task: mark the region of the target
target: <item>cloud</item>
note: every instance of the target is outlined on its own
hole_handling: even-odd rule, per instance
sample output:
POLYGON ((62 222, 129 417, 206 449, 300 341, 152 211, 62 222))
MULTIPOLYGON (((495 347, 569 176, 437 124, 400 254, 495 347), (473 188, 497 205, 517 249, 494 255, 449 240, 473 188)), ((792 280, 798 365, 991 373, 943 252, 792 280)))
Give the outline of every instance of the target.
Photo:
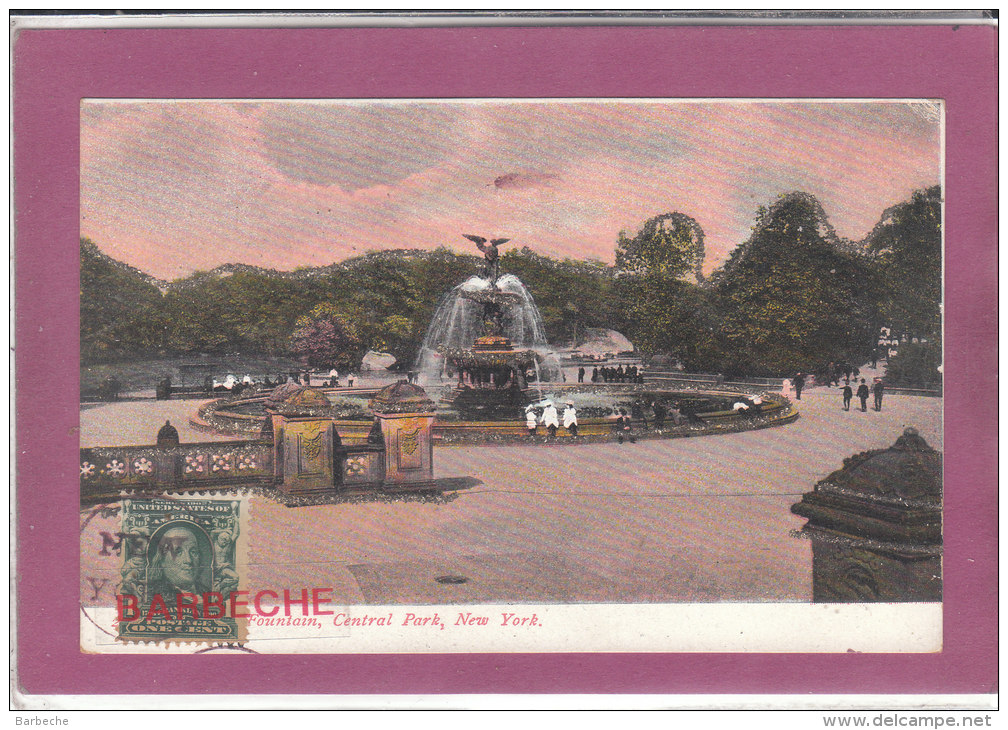
POLYGON ((536 187, 544 185, 557 178, 555 174, 534 172, 517 173, 508 173, 495 178, 494 185, 497 189, 518 189, 536 187))

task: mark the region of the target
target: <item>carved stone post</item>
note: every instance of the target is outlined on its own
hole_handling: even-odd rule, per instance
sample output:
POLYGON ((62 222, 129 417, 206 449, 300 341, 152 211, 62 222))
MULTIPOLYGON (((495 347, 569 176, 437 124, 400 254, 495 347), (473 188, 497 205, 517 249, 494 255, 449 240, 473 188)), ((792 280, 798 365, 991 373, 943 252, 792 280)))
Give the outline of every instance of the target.
POLYGON ((908 428, 891 448, 865 452, 845 459, 843 468, 824 478, 790 510, 809 520, 801 531, 813 541, 813 601, 818 602, 934 602, 942 600, 942 479, 941 454, 932 449, 914 428, 908 428))
POLYGON ((385 467, 384 488, 394 490, 417 489, 434 489, 432 428, 436 409, 434 403, 420 386, 401 381, 384 388, 375 395, 369 406, 379 420, 385 448, 385 467))
POLYGON ((339 443, 339 437, 333 421, 331 404, 321 391, 295 384, 289 384, 275 390, 266 403, 267 415, 271 418, 274 437, 274 472, 280 491, 287 495, 333 493, 337 486, 335 450, 339 443))

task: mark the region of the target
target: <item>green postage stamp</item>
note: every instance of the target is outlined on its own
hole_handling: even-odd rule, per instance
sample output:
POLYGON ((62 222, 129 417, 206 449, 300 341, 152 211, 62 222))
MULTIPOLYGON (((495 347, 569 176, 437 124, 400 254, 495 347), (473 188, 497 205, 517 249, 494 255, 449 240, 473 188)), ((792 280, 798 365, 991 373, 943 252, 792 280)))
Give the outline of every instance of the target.
POLYGON ((122 641, 191 641, 236 642, 244 639, 244 629, 227 606, 242 582, 237 569, 242 503, 236 499, 125 499, 122 506, 122 554, 121 580, 116 599, 118 636, 122 641))

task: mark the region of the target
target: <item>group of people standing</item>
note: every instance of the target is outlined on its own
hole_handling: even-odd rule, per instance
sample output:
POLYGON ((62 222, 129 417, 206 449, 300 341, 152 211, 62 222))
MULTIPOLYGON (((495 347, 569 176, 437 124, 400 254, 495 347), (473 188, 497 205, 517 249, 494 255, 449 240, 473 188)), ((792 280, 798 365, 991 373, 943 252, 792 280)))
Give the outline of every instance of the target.
POLYGON ((830 385, 838 386, 842 377, 846 385, 854 378, 855 384, 860 376, 860 370, 856 367, 844 362, 836 364, 830 362, 827 367, 826 374, 830 385))
MULTIPOLYGON (((622 364, 615 367, 604 366, 600 367, 593 367, 590 379, 592 383, 643 383, 643 369, 633 365, 628 365, 625 369, 622 364)), ((578 370, 578 383, 583 383, 586 376, 586 370, 582 365, 578 370)))
MULTIPOLYGON (((860 402, 860 410, 864 413, 867 409, 867 401, 870 396, 874 396, 873 410, 881 412, 884 392, 884 385, 881 378, 876 377, 870 388, 863 376, 858 383, 859 369, 845 364, 836 368, 831 362, 828 370, 829 376, 829 384, 837 387, 842 376, 844 380, 842 390, 843 410, 849 411, 853 396, 857 396, 860 402), (853 386, 857 386, 856 392, 853 386)), ((805 375, 799 371, 792 379, 791 383, 794 388, 796 400, 800 400, 802 390, 805 385, 805 375)))
MULTIPOLYGON (((875 378, 870 390, 865 378, 861 378, 856 394, 860 402, 860 410, 864 413, 867 409, 867 402, 869 395, 873 395, 874 399, 873 410, 878 411, 882 410, 884 387, 881 378, 875 378)), ((849 382, 846 382, 842 390, 843 405, 844 411, 849 411, 854 392, 849 382)))
POLYGON ((637 440, 632 426, 638 422, 644 431, 650 431, 647 410, 650 410, 653 416, 653 425, 656 432, 664 430, 667 418, 671 418, 674 425, 678 426, 690 419, 700 421, 694 414, 684 414, 675 402, 668 404, 655 400, 648 403, 641 399, 637 399, 630 405, 630 414, 623 408, 614 409, 613 420, 613 430, 616 434, 619 443, 629 440, 632 444, 637 440))

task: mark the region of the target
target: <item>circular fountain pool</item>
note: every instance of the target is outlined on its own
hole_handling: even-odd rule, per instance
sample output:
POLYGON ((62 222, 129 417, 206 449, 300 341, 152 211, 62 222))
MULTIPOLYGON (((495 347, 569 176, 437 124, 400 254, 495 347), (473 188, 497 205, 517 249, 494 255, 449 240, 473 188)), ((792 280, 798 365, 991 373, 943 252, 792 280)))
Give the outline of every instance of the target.
MULTIPOLYGON (((561 427, 555 439, 549 439, 541 425, 535 440, 569 444, 611 440, 616 438, 615 420, 619 409, 631 416, 636 403, 643 418, 634 418, 633 429, 637 437, 676 437, 721 434, 783 425, 797 419, 798 412, 787 398, 777 393, 758 393, 760 403, 754 403, 755 393, 726 389, 711 390, 663 389, 647 385, 576 385, 543 384, 537 404, 550 400, 562 411, 565 403, 573 403, 578 413, 579 434, 576 439, 561 427), (668 412, 662 431, 656 432, 652 403, 659 403, 668 412), (735 408, 741 402, 748 408, 735 408), (673 413, 673 408, 679 412, 678 420, 673 413)), ((513 414, 486 419, 458 411, 441 404, 433 428, 435 441, 442 444, 517 443, 531 441, 525 425, 524 409, 516 408, 513 414)), ((265 422, 267 393, 251 397, 217 400, 203 406, 190 420, 198 428, 223 433, 257 435, 265 422)), ((364 442, 375 419, 367 405, 377 389, 343 389, 322 389, 333 405, 336 426, 344 443, 364 442)), ((439 388, 429 388, 430 395, 437 401, 439 388)))

